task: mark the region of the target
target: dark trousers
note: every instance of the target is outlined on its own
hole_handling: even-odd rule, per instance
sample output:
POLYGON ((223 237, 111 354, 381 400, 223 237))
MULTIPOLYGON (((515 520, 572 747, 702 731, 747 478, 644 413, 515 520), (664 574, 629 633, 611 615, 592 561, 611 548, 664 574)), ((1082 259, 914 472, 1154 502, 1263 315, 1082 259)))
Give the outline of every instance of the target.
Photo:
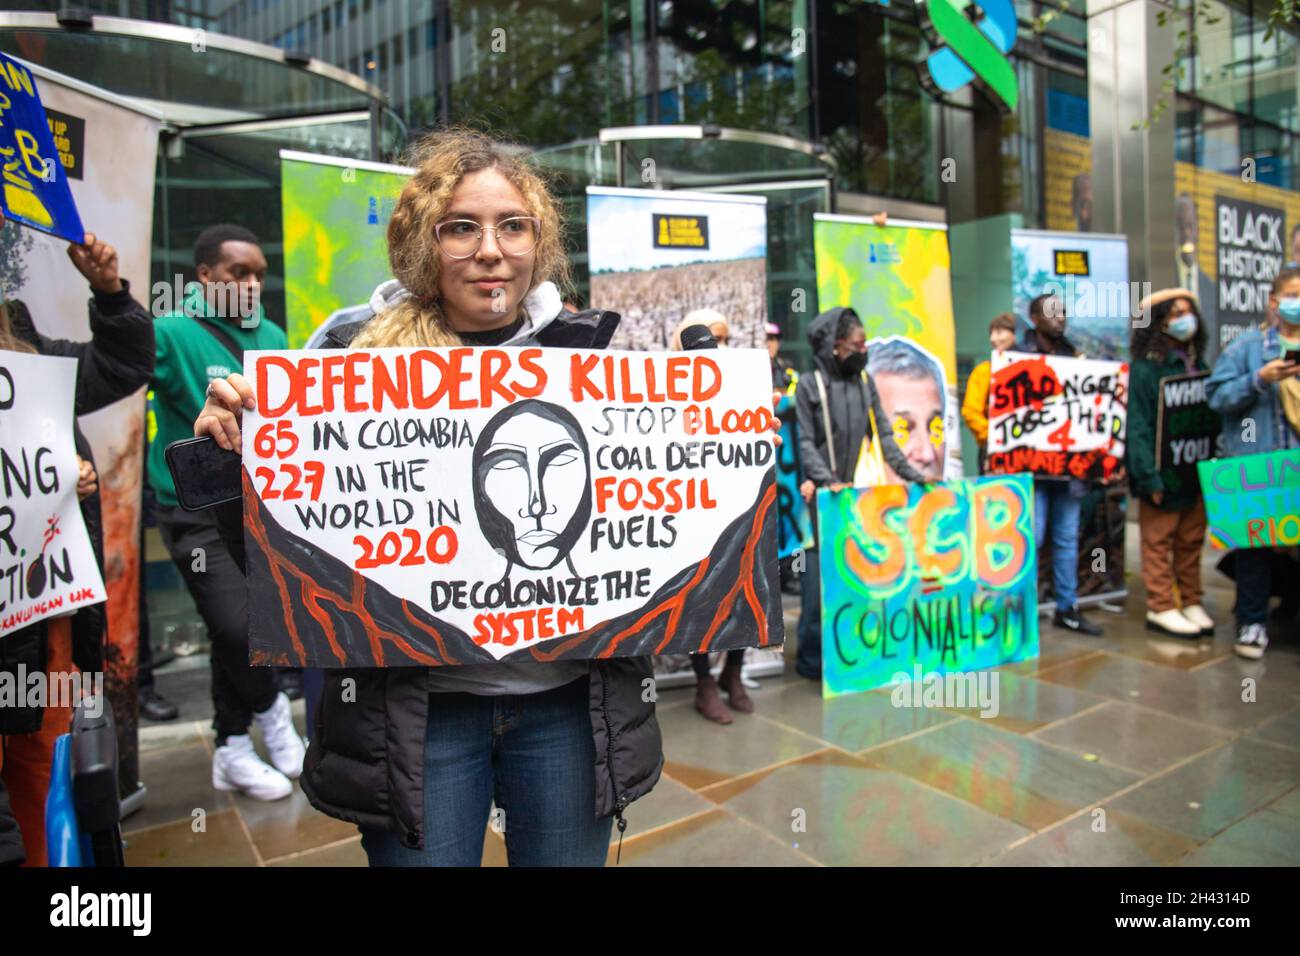
POLYGON ((1273 550, 1268 548, 1239 549, 1235 553, 1235 577, 1237 588, 1235 615, 1239 626, 1250 624, 1266 624, 1272 590, 1273 550))
MULTIPOLYGON (((690 654, 692 666, 698 680, 710 676, 709 659, 708 653, 690 654)), ((743 664, 745 648, 727 650, 726 667, 740 668, 743 664)))
POLYGON ((796 672, 803 676, 813 678, 820 676, 822 667, 822 651, 820 577, 818 548, 805 551, 805 565, 800 575, 801 593, 801 609, 797 632, 796 672))
POLYGON ((228 737, 247 733, 254 713, 270 709, 278 693, 271 668, 249 666, 248 607, 246 580, 226 548, 209 513, 157 507, 157 522, 163 541, 183 577, 207 629, 211 646, 211 683, 217 746, 223 745, 228 737))

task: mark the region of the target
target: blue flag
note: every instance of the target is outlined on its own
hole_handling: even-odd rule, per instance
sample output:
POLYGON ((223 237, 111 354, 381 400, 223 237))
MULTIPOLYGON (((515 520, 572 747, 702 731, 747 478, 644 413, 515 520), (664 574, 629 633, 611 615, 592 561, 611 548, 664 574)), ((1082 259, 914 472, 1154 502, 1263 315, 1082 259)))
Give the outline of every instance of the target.
POLYGON ((35 79, 27 69, 7 55, 0 53, 0 158, 3 162, 3 189, 0 200, 5 216, 37 230, 80 244, 84 242, 85 233, 59 157, 37 89, 35 79))

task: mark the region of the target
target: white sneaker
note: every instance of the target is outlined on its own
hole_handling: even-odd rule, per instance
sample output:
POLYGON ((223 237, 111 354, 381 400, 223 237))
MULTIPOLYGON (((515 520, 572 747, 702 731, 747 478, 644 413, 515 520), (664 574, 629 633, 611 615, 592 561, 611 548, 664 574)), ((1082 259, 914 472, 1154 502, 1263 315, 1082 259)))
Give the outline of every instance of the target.
POLYGON ((269 801, 284 798, 292 792, 293 784, 286 776, 264 762, 256 753, 250 736, 246 734, 228 737, 226 744, 216 749, 213 762, 213 788, 224 791, 241 791, 256 799, 269 801))
POLYGON ((1146 626, 1148 630, 1153 630, 1180 637, 1199 637, 1201 632, 1200 627, 1190 621, 1176 609, 1171 609, 1161 612, 1148 611, 1146 615, 1146 626))
POLYGON ((277 695, 274 705, 266 711, 253 716, 262 731, 271 762, 278 771, 291 779, 296 779, 301 775, 306 748, 293 723, 288 697, 282 692, 277 695))
POLYGON ((1237 654, 1245 658, 1257 660, 1262 658, 1268 645, 1268 641, 1264 625, 1256 623, 1245 625, 1240 628, 1234 649, 1237 654))
POLYGON ((1202 605, 1196 604, 1182 608, 1182 615, 1200 629, 1202 633, 1208 636, 1213 634, 1215 626, 1214 622, 1209 616, 1202 605))

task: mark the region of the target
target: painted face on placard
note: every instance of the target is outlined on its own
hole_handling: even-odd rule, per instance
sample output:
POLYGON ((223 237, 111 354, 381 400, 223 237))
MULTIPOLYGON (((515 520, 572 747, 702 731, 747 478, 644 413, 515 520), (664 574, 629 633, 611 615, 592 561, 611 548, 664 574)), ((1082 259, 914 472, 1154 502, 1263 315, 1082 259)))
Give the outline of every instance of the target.
MULTIPOLYGON (((932 376, 913 377, 881 371, 872 376, 887 418, 886 430, 893 435, 909 462, 923 474, 935 474, 941 471, 945 451, 943 433, 944 400, 938 384, 932 376)), ((900 481, 886 460, 885 467, 887 476, 894 482, 900 481)))
POLYGON ((490 545, 512 563, 536 570, 546 570, 565 560, 587 526, 591 508, 590 469, 587 445, 577 421, 567 410, 552 404, 532 400, 516 403, 496 414, 478 438, 473 457, 474 500, 480 526, 490 545))

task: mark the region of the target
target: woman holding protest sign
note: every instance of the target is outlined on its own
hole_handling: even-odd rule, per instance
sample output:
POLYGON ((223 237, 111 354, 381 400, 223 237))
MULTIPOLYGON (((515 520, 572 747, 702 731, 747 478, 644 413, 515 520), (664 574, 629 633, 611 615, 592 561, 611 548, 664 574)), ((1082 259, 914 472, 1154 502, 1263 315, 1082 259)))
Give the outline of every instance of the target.
MULTIPOLYGON (((330 815, 358 824, 372 866, 478 865, 491 806, 495 801, 511 865, 603 865, 613 822, 632 801, 651 791, 664 763, 649 658, 613 658, 589 661, 329 671, 301 780, 312 805, 330 815)), ((554 283, 564 284, 568 275, 557 203, 535 170, 482 134, 454 130, 430 135, 415 145, 409 164, 417 168, 398 199, 388 230, 390 264, 397 281, 377 289, 374 317, 330 331, 325 347, 444 346, 519 346, 605 348, 618 324, 618 315, 594 310, 575 314, 565 311, 554 283)), ((213 435, 223 447, 240 449, 239 410, 255 407, 252 387, 241 375, 214 381, 194 433, 213 435)), ((236 559, 243 562, 238 503, 222 515, 236 559)))
MULTIPOLYGON (((1126 444, 1126 464, 1130 485, 1139 502, 1142 574, 1147 593, 1147 629, 1192 639, 1213 634, 1214 624, 1202 605, 1201 553, 1207 530, 1206 514, 1192 452, 1203 447, 1203 459, 1211 456, 1216 427, 1188 439, 1177 448, 1190 462, 1190 467, 1175 468, 1176 462, 1160 461, 1162 432, 1174 424, 1175 410, 1166 406, 1164 422, 1157 421, 1165 379, 1207 372, 1203 356, 1207 336, 1194 293, 1184 288, 1164 289, 1144 298, 1138 307, 1148 322, 1134 326, 1131 344, 1130 391, 1126 444)), ((1202 403, 1189 403, 1179 417, 1194 425, 1197 411, 1212 415, 1202 403)), ((1189 386, 1203 388, 1203 379, 1187 379, 1189 386)))
MULTIPOLYGON (((1209 406, 1222 417, 1225 456, 1251 455, 1300 448, 1300 348, 1300 268, 1282 268, 1274 279, 1264 328, 1250 329, 1237 338, 1219 357, 1206 386, 1209 406)), ((1238 655, 1250 659, 1261 659, 1268 645, 1266 629, 1273 582, 1273 548, 1251 547, 1234 550, 1237 597, 1235 613, 1239 631, 1234 648, 1238 655)))
MULTIPOLYGON (((119 277, 117 252, 88 232, 83 245, 69 244, 68 256, 90 285, 89 320, 91 339, 87 342, 52 339, 40 334, 26 305, 17 299, 0 304, 0 350, 77 359, 75 415, 89 414, 132 394, 148 383, 153 370, 154 344, 152 318, 130 293, 127 281, 119 277)), ((0 706, 0 776, 8 789, 29 865, 46 865, 44 806, 49 785, 55 738, 68 731, 74 702, 48 700, 49 706, 0 706)), ((103 671, 103 642, 107 621, 105 604, 83 606, 71 615, 49 617, 0 638, 0 669, 5 675, 70 672, 74 666, 89 675, 103 671)), ((84 521, 97 562, 103 568, 102 525, 91 447, 73 420, 78 472, 77 492, 84 521)))

